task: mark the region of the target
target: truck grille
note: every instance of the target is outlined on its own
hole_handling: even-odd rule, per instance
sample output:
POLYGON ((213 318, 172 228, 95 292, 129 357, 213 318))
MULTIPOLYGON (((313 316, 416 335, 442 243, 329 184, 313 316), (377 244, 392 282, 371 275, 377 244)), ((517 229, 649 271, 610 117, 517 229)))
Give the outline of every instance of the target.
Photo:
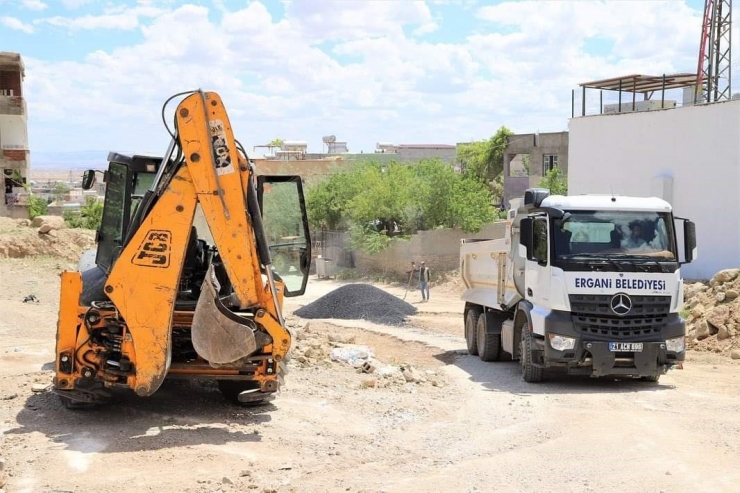
POLYGON ((598 339, 618 340, 623 339, 643 339, 659 334, 666 324, 670 309, 671 296, 631 296, 632 304, 632 309, 627 316, 619 316, 613 313, 610 307, 610 303, 613 295, 579 295, 569 295, 574 324, 577 332, 598 339))

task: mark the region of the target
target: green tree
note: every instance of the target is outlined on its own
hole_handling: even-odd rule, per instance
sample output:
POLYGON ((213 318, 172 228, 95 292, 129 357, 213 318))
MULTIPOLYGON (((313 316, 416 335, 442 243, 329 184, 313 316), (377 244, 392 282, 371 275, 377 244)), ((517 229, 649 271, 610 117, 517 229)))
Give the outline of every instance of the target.
POLYGON ((487 140, 470 143, 460 146, 457 158, 465 176, 482 182, 487 184, 503 172, 504 152, 507 146, 509 136, 513 135, 513 131, 502 125, 492 137, 487 140))
POLYGON ((79 228, 95 230, 99 229, 102 221, 103 207, 103 202, 94 197, 87 197, 86 204, 82 206, 78 212, 66 211, 62 214, 66 223, 72 228, 79 228))
POLYGON ((284 140, 279 138, 275 138, 267 145, 280 147, 283 145, 284 140))
POLYGON ((554 165, 539 182, 539 187, 545 188, 549 189, 552 195, 567 195, 568 191, 567 178, 562 172, 560 168, 554 165))
POLYGON ((362 161, 333 172, 327 179, 315 183, 309 186, 306 192, 306 206, 310 225, 312 229, 321 229, 325 227, 330 230, 348 227, 347 220, 350 201, 363 189, 363 183, 357 180, 365 167, 371 167, 377 164, 370 161, 362 161))
POLYGON ((380 251, 394 240, 393 236, 404 236, 420 230, 427 230, 441 227, 460 227, 466 232, 476 232, 485 224, 495 219, 497 214, 492 193, 487 185, 478 180, 456 173, 452 167, 438 159, 427 159, 414 164, 400 164, 395 162, 385 165, 371 161, 359 163, 331 174, 326 180, 309 186, 307 194, 307 208, 312 228, 326 227, 332 229, 340 227, 350 230, 353 244, 357 247, 369 252, 380 251))

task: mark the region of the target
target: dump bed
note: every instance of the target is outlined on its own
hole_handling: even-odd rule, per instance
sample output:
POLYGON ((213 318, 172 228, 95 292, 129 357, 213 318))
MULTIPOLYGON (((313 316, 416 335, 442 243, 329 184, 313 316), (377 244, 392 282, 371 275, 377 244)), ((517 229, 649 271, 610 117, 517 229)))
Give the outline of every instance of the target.
POLYGON ((512 249, 511 224, 507 220, 505 237, 497 239, 461 239, 460 254, 460 272, 466 290, 461 298, 467 302, 499 309, 503 307, 508 308, 517 303, 521 298, 514 281, 514 263, 511 253, 512 249))

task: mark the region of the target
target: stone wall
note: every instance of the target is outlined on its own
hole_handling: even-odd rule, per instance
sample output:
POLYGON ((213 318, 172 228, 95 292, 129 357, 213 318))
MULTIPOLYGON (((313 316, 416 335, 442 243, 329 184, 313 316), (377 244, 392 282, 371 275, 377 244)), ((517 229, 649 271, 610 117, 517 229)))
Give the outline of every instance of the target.
POLYGON ((362 271, 370 271, 381 272, 390 277, 404 278, 412 261, 419 263, 424 260, 429 268, 437 272, 455 270, 459 265, 459 258, 460 240, 464 238, 494 239, 503 237, 505 233, 505 222, 501 221, 486 225, 479 233, 467 234, 458 229, 443 229, 427 231, 423 231, 413 235, 409 241, 394 241, 390 247, 378 254, 372 255, 358 251, 354 252, 354 259, 356 268, 362 271))

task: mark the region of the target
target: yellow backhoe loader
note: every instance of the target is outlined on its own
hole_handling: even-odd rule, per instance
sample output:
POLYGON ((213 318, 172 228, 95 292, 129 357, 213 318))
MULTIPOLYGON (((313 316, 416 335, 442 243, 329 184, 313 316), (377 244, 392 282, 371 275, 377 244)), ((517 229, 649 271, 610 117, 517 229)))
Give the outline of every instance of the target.
MULTIPOLYGON (((311 260, 309 232, 301 179, 297 176, 259 176, 243 148, 234 138, 229 119, 219 94, 199 90, 172 96, 162 108, 163 120, 172 141, 163 157, 110 153, 108 170, 103 172, 105 196, 101 228, 97 231, 95 265, 88 269, 62 272, 56 351, 56 371, 52 389, 68 407, 85 407, 109 401, 115 389, 130 389, 143 398, 155 393, 166 378, 214 379, 225 397, 237 403, 252 404, 271 400, 280 387, 292 338, 282 315, 283 298, 304 294, 311 260), (168 129, 164 115, 168 101, 185 96, 175 110, 174 130, 168 129), (295 263, 276 271, 270 259, 276 254, 295 263), (288 238, 292 241, 270 244, 269 238, 288 238)), ((96 170, 87 170, 83 176, 83 189, 91 189, 96 183, 96 170)))

